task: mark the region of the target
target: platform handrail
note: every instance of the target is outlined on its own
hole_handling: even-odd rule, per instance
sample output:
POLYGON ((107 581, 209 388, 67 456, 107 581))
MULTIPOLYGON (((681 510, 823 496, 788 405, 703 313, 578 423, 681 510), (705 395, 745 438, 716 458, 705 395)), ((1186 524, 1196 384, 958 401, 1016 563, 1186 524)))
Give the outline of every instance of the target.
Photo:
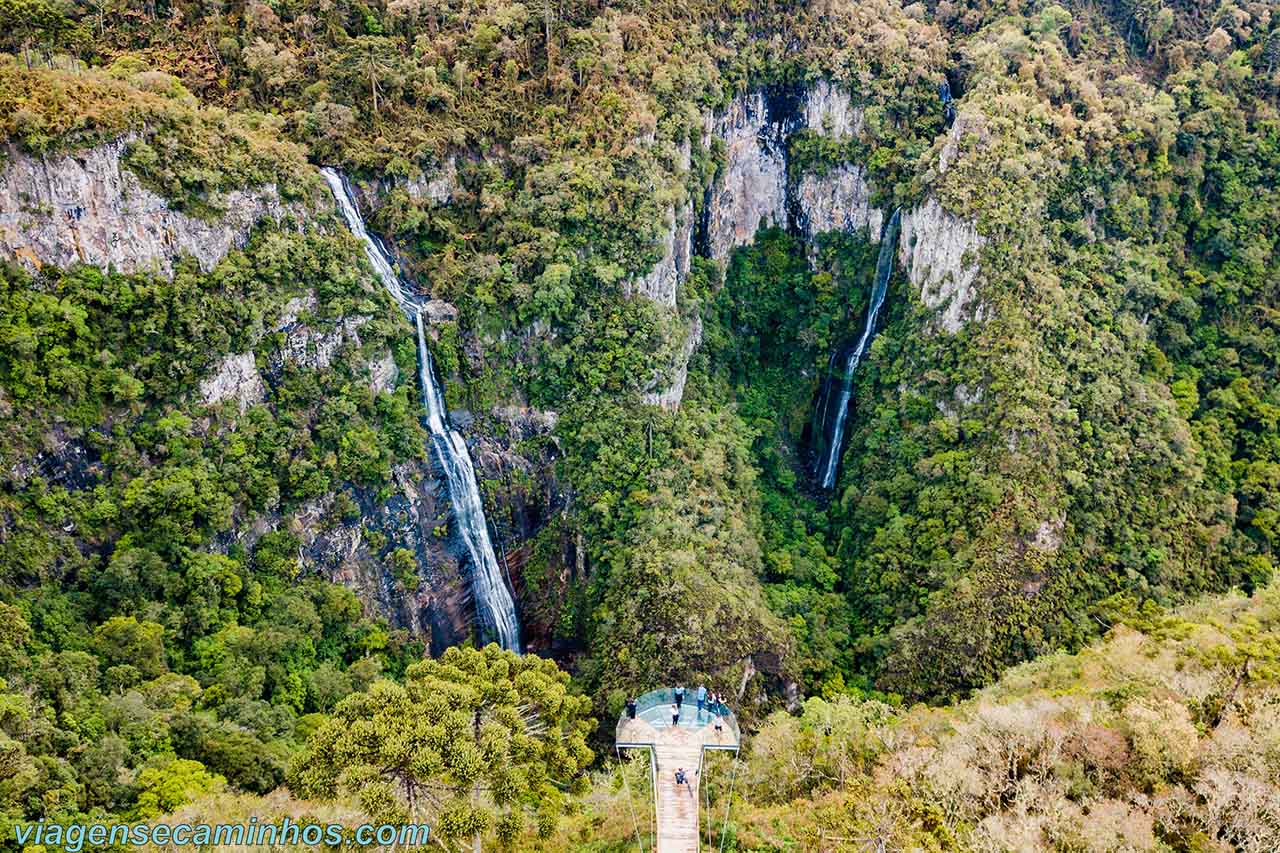
MULTIPOLYGON (((636 697, 636 717, 641 716, 647 711, 659 706, 675 704, 675 688, 668 687, 652 690, 636 697)), ((704 713, 716 713, 721 719, 722 725, 731 732, 735 743, 740 742, 740 731, 736 717, 726 704, 721 703, 715 706, 708 702, 704 706, 704 713)), ((615 732, 616 743, 628 743, 627 739, 623 736, 623 729, 630 718, 624 704, 615 732)), ((697 710, 696 688, 686 687, 683 700, 683 708, 697 710)))

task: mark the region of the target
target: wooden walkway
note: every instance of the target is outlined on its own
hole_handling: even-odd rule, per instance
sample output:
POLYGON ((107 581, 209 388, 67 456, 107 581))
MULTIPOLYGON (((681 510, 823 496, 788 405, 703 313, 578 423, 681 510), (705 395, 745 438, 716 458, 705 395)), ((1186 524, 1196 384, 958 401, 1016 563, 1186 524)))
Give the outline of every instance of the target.
POLYGON ((697 853, 700 848, 699 813, 702 760, 705 748, 737 749, 737 738, 728 727, 718 734, 709 723, 709 715, 701 719, 696 717, 696 709, 686 706, 681 715, 682 725, 674 727, 668 725, 670 718, 664 711, 660 723, 656 725, 642 718, 622 720, 618 726, 617 739, 621 747, 649 746, 655 763, 655 804, 657 819, 657 840, 656 853, 697 853), (685 773, 688 785, 676 785, 675 774, 682 767, 685 773))
POLYGON ((687 745, 665 743, 656 746, 654 751, 657 764, 657 822, 658 830, 657 853, 697 853, 699 846, 699 811, 702 750, 701 744, 687 745), (678 768, 685 769, 688 785, 678 785, 675 781, 675 774, 678 768))

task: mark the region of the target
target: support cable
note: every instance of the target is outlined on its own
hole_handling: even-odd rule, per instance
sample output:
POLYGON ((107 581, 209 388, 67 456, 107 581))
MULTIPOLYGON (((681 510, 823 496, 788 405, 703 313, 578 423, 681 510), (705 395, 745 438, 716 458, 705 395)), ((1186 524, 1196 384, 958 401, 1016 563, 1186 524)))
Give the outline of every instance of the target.
POLYGON ((735 756, 732 776, 728 799, 726 803, 726 809, 719 851, 723 853, 727 832, 730 808, 731 806, 736 775, 739 763, 739 755, 735 749, 735 756))
POLYGON ((640 853, 644 853, 644 849, 639 830, 638 821, 629 787, 629 783, 627 779, 626 768, 622 763, 620 749, 615 743, 615 752, 618 758, 625 791, 629 808, 633 821, 633 827, 639 847, 640 853))

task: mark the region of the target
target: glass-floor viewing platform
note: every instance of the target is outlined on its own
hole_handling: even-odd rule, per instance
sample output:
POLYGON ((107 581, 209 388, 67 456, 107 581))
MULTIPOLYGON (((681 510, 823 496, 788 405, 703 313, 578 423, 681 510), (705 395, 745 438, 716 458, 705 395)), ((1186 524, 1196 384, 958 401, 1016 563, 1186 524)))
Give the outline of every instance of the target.
POLYGON ((646 749, 652 753, 654 803, 657 820, 656 853, 692 853, 699 849, 699 790, 701 782, 703 753, 707 750, 726 750, 737 752, 741 743, 737 720, 727 706, 705 703, 700 712, 697 705, 696 689, 687 689, 677 715, 672 708, 675 703, 673 687, 647 692, 637 699, 634 718, 625 707, 616 728, 617 749, 646 749), (682 770, 687 784, 678 784, 675 777, 682 770))
POLYGON ((652 746, 673 738, 682 741, 699 740, 705 748, 737 750, 739 745, 739 731, 736 718, 725 704, 713 706, 708 701, 700 712, 697 706, 696 689, 686 689, 677 724, 673 720, 672 708, 675 703, 674 688, 664 688, 646 693, 636 699, 636 715, 633 720, 624 706, 616 731, 616 742, 620 748, 652 746), (715 726, 718 721, 721 729, 717 734, 715 726))

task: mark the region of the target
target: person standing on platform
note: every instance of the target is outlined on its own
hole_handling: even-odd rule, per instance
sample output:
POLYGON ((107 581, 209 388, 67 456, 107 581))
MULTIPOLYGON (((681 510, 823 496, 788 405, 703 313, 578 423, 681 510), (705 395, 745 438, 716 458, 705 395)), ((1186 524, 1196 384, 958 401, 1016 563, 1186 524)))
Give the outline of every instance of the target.
POLYGON ((626 710, 628 718, 634 720, 637 714, 637 700, 634 698, 629 698, 626 703, 626 710))
POLYGON ((682 706, 685 690, 684 685, 679 685, 674 690, 675 705, 682 706))
POLYGON ((678 727, 679 722, 680 708, 678 704, 671 704, 672 720, 672 727, 678 727))
POLYGON ((699 684, 696 695, 698 715, 701 718, 707 694, 705 685, 699 684))

